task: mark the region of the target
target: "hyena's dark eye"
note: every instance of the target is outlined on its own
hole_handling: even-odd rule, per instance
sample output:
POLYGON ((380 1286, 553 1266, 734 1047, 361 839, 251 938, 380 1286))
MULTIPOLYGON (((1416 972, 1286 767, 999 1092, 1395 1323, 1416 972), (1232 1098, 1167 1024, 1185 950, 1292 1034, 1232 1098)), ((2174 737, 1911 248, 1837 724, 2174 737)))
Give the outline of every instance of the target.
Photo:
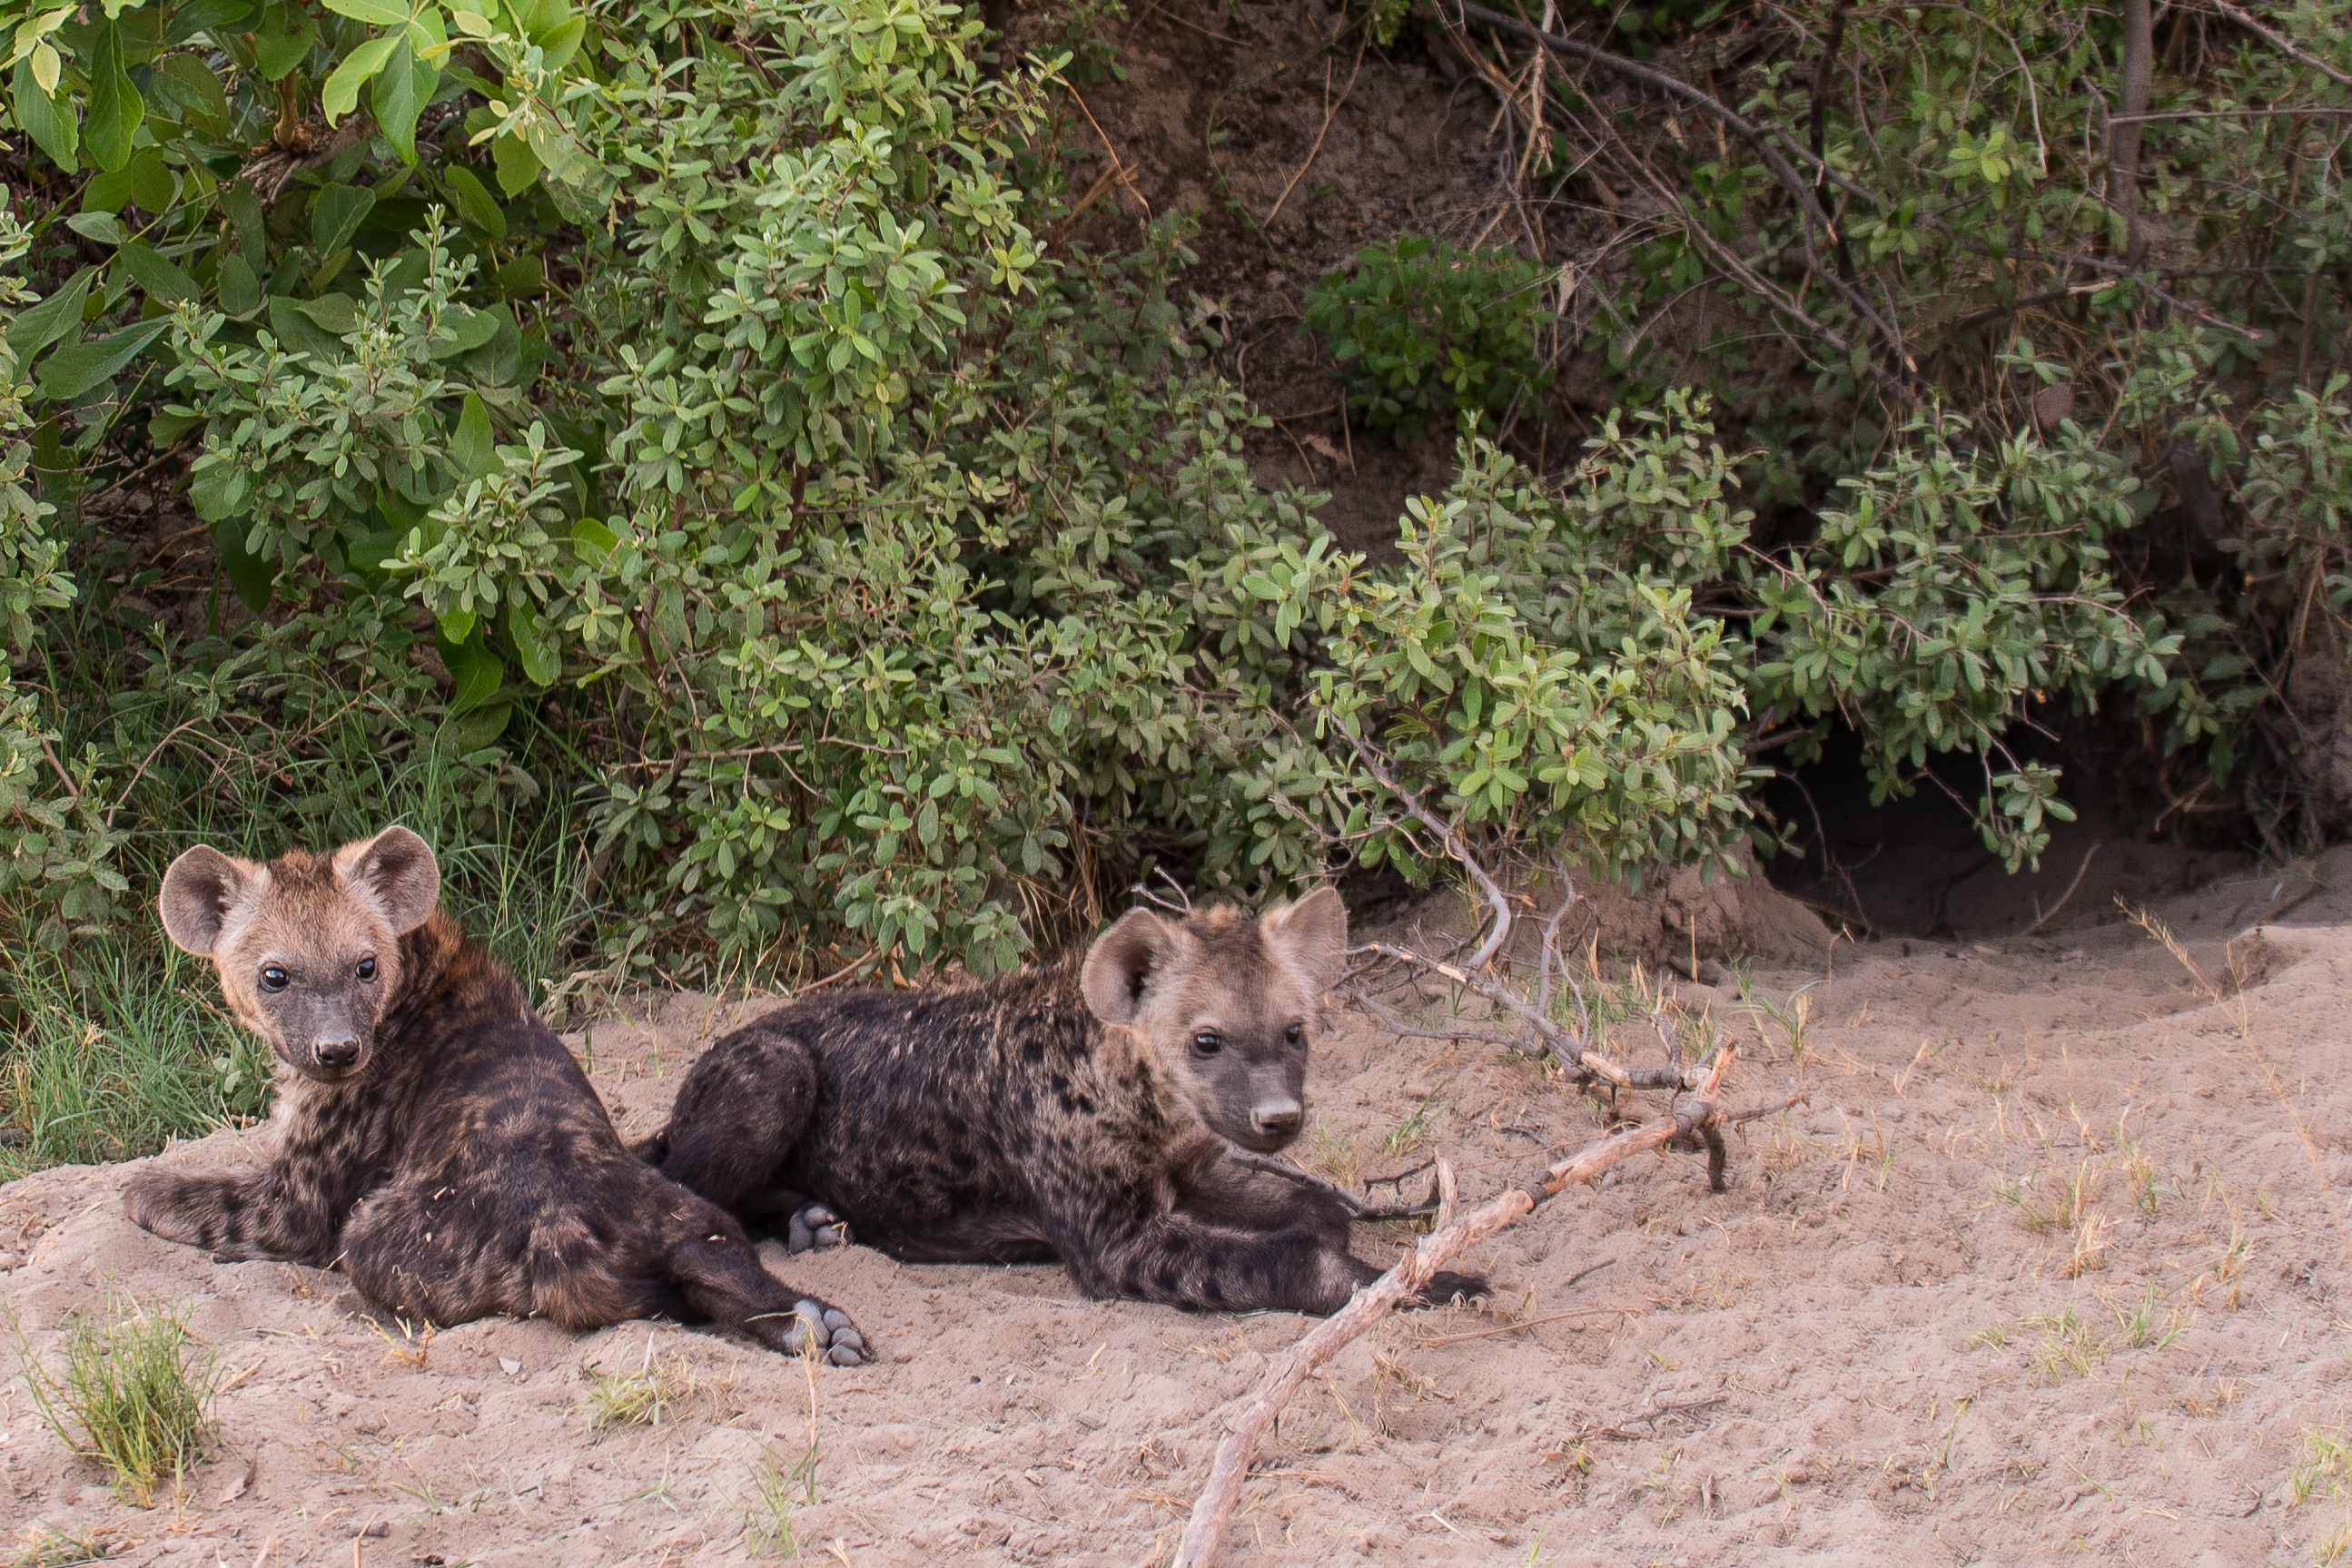
POLYGON ((1284 1037, 1286 1043, 1295 1046, 1303 1040, 1303 1025, 1294 1021, 1286 1029, 1284 1037))
POLYGON ((363 982, 371 982, 376 977, 377 968, 375 958, 370 956, 361 960, 356 967, 357 978, 363 982))
POLYGON ((1213 1056, 1221 1051, 1223 1043, 1220 1035, 1213 1031, 1204 1030, 1195 1033, 1192 1045, 1196 1054, 1202 1056, 1213 1056))
POLYGON ((282 992, 289 983, 289 977, 282 967, 274 964, 265 967, 261 972, 261 984, 264 990, 272 993, 282 992))

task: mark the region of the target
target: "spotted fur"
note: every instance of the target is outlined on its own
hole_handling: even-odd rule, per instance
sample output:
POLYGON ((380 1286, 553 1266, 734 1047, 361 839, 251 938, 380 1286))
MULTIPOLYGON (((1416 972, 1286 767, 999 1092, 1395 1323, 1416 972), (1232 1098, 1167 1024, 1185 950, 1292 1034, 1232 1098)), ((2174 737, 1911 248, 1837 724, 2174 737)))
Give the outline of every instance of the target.
POLYGON ((344 1268, 362 1293, 393 1312, 446 1324, 498 1313, 541 1317, 577 1331, 653 1314, 713 1322, 790 1352, 807 1343, 843 1365, 862 1360, 863 1342, 839 1310, 789 1290, 762 1269, 741 1226, 714 1205, 660 1176, 628 1153, 572 1053, 532 1012, 512 975, 438 908, 439 877, 429 848, 407 830, 395 829, 324 857, 298 850, 261 865, 198 847, 179 857, 166 875, 160 907, 173 941, 213 960, 235 1015, 270 1045, 279 1062, 273 1159, 263 1167, 199 1175, 151 1166, 129 1184, 129 1215, 153 1234, 234 1259, 275 1258, 344 1268))
MULTIPOLYGON (((644 1149, 670 1176, 755 1225, 822 1205, 864 1241, 909 1261, 1061 1260, 1087 1292, 1227 1310, 1333 1311, 1381 1270, 1349 1253, 1349 1211, 1332 1196, 1235 1165, 1230 1145, 1270 1152, 1294 1140, 1304 1122, 1304 1074, 1325 988, 1345 961, 1346 910, 1328 890, 1255 920, 1223 908, 1170 922, 1146 910, 1129 913, 1079 958, 919 994, 857 990, 794 1002, 717 1041, 687 1076, 667 1132, 644 1149)), ((1437 1297, 1481 1289, 1480 1281, 1449 1274, 1432 1286, 1437 1297)))

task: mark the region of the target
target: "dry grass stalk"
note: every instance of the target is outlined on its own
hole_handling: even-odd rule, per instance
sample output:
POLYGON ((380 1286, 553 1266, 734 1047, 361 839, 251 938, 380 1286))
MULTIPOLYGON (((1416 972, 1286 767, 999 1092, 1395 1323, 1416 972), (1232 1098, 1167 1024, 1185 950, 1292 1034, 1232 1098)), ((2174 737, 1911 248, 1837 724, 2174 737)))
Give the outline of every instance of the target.
POLYGON ((2321 1204, 2339 1237, 2339 1245, 2348 1270, 2352 1270, 2352 1238, 2324 1169, 2316 1145, 2297 1106, 2252 1034, 2249 1007, 2241 989, 2231 993, 2204 975, 2175 935, 2147 909, 2134 909, 2118 894, 2116 904, 2126 915, 2163 946, 2182 966, 2206 1000, 2230 1014, 2234 1036, 2258 1067, 2303 1146, 2320 1193, 2321 1204))

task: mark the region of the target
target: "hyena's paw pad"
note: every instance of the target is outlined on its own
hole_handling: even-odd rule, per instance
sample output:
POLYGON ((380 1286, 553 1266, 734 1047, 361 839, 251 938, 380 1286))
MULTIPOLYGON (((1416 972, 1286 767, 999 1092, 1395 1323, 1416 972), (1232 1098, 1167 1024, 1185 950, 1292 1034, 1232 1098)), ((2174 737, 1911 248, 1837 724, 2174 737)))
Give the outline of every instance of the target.
POLYGON ((797 1254, 816 1249, 846 1247, 849 1241, 849 1229, 846 1222, 824 1204, 810 1204, 793 1212, 788 1219, 787 1243, 789 1253, 797 1254))
POLYGON ((869 1359, 863 1339, 845 1312, 813 1299, 802 1299, 794 1304, 797 1321, 785 1337, 785 1349, 792 1354, 808 1354, 813 1344, 817 1359, 837 1366, 856 1366, 869 1359))

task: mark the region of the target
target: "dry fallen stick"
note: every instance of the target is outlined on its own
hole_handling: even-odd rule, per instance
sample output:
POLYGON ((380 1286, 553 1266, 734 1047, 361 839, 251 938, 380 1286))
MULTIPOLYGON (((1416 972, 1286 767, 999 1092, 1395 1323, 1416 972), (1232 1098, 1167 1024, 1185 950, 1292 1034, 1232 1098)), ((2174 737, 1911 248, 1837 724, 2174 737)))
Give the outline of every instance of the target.
MULTIPOLYGON (((1435 1197, 1421 1202, 1377 1205, 1279 1156, 1254 1155, 1229 1145, 1223 1159, 1244 1169, 1276 1176, 1335 1197, 1347 1207, 1353 1220, 1373 1222, 1425 1218, 1438 1210, 1435 1197)), ((1402 1197, 1401 1182, 1426 1166, 1390 1177, 1370 1178, 1366 1184, 1396 1182, 1402 1197)))
POLYGON ((1639 1440, 1655 1436, 1655 1426, 1660 1421, 1675 1416, 1687 1418, 1697 1412, 1713 1408, 1728 1401, 1727 1395, 1716 1395, 1677 1404, 1666 1403, 1612 1426, 1586 1428, 1576 1434, 1578 1440, 1605 1439, 1639 1440))
POLYGON ((1255 1448, 1289 1398, 1312 1372, 1416 1292, 1458 1255, 1512 1224, 1570 1185, 1590 1180, 1633 1155, 1699 1133, 1714 1117, 1712 1101, 1736 1050, 1727 1043, 1696 1097, 1676 1108, 1675 1113, 1593 1145, 1506 1192, 1466 1217, 1452 1218, 1452 1173, 1441 1161, 1439 1167, 1444 1200, 1437 1227, 1388 1273, 1357 1291, 1346 1306, 1306 1334, 1281 1356, 1233 1417, 1177 1548, 1171 1568, 1206 1568, 1239 1500, 1255 1448))

